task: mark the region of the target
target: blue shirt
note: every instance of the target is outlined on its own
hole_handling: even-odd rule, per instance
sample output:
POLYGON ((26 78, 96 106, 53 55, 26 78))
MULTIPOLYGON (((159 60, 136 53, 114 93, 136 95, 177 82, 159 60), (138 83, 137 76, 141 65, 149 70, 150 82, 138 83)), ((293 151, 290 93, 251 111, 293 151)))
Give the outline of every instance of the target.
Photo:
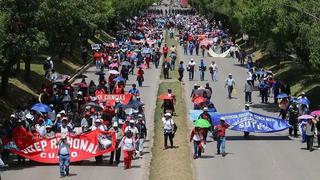
POLYGON ((129 90, 129 93, 133 95, 139 95, 140 93, 138 89, 137 88, 133 88, 129 90))

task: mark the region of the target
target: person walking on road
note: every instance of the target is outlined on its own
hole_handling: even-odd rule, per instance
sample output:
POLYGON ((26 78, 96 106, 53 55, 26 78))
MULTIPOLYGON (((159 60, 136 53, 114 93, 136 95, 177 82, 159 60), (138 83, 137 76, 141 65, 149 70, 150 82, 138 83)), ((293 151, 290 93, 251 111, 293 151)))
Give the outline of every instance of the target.
POLYGON ((294 101, 289 107, 288 109, 287 116, 289 123, 292 126, 290 127, 289 128, 289 136, 292 136, 292 131, 295 138, 296 137, 298 136, 298 124, 299 110, 296 103, 294 101))
POLYGON ((168 137, 170 142, 170 147, 173 148, 173 140, 176 127, 171 115, 171 113, 166 113, 162 119, 164 131, 164 149, 168 149, 168 137))
POLYGON ((308 120, 305 126, 304 126, 306 134, 306 138, 307 150, 309 150, 311 153, 313 150, 313 142, 316 128, 315 125, 317 122, 317 120, 315 119, 308 119, 308 120))
POLYGON ((138 155, 140 156, 144 155, 143 154, 144 143, 147 136, 147 129, 145 123, 143 121, 143 117, 141 116, 142 117, 138 117, 138 124, 137 122, 136 126, 139 132, 138 149, 138 155))
POLYGON ((179 78, 177 79, 181 82, 183 78, 184 70, 183 62, 184 63, 183 61, 180 61, 178 68, 179 78))
POLYGON ((189 73, 189 80, 193 80, 194 79, 194 75, 195 69, 196 64, 193 59, 191 59, 188 64, 187 69, 189 73))
MULTIPOLYGON (((115 122, 114 121, 113 126, 110 130, 111 132, 115 132, 116 138, 116 147, 118 147, 123 137, 123 132, 118 128, 118 124, 119 123, 115 122)), ((117 166, 120 162, 121 150, 121 148, 122 147, 118 148, 114 151, 111 152, 109 163, 111 166, 113 163, 114 157, 115 155, 115 159, 117 166)))
POLYGON ((246 79, 248 80, 246 81, 244 90, 245 96, 245 103, 253 104, 252 103, 252 95, 253 87, 250 79, 246 79))
POLYGON ((217 81, 217 76, 218 68, 216 63, 214 62, 216 61, 212 61, 211 65, 210 65, 209 69, 211 76, 212 81, 217 81))
POLYGON ((168 61, 166 58, 162 64, 163 74, 165 79, 169 79, 169 70, 171 69, 171 65, 168 61))
POLYGON ((269 86, 267 82, 267 79, 265 78, 260 82, 259 87, 259 89, 261 93, 261 102, 264 103, 268 103, 268 96, 269 86))
POLYGON ((60 140, 58 141, 56 145, 58 146, 59 165, 60 169, 60 178, 62 178, 66 176, 69 176, 70 157, 70 145, 67 141, 67 137, 65 133, 64 132, 61 136, 60 140))
POLYGON ((204 59, 201 59, 199 67, 200 75, 200 81, 204 81, 206 68, 207 68, 204 63, 203 60, 204 59))
POLYGON ((226 130, 230 125, 226 123, 224 118, 221 118, 220 120, 220 124, 215 127, 215 131, 217 132, 217 152, 218 154, 222 154, 223 158, 226 154, 225 150, 226 138, 226 130))
POLYGON ((164 47, 163 47, 162 51, 164 58, 168 58, 167 57, 169 51, 169 48, 166 43, 165 45, 164 43, 164 47))
POLYGON ((135 151, 135 140, 133 136, 133 133, 129 130, 128 130, 124 133, 126 134, 122 139, 118 147, 119 150, 122 146, 124 158, 124 169, 129 169, 131 168, 131 164, 133 156, 133 154, 135 151))
POLYGON ((194 127, 192 131, 191 130, 190 141, 191 143, 193 140, 194 154, 193 158, 196 159, 199 157, 201 157, 201 154, 204 143, 205 144, 203 135, 201 129, 198 127, 194 127))
POLYGON ((235 80, 232 78, 232 74, 230 73, 229 72, 228 79, 227 77, 225 87, 227 87, 228 94, 228 98, 231 99, 232 97, 232 92, 234 88, 235 84, 235 80))

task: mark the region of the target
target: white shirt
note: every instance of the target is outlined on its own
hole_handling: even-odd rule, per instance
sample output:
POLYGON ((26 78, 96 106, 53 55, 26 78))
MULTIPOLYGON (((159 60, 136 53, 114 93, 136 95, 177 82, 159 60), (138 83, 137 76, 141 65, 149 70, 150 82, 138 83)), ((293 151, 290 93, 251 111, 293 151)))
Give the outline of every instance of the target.
POLYGON ((233 86, 235 83, 234 79, 232 79, 228 78, 227 80, 226 78, 226 84, 229 86, 233 86))
POLYGON ((131 151, 135 150, 135 142, 133 138, 131 138, 123 137, 119 145, 119 147, 123 147, 123 150, 131 151))
POLYGON ((164 129, 167 130, 173 130, 173 125, 174 123, 172 119, 171 118, 169 119, 168 120, 163 117, 162 120, 164 125, 164 129))
POLYGON ((61 134, 64 133, 68 133, 68 126, 65 127, 65 129, 62 125, 61 127, 61 134))
POLYGON ((138 127, 133 126, 135 127, 128 126, 125 128, 125 132, 127 132, 129 129, 133 134, 133 136, 137 136, 135 135, 139 134, 139 132, 137 128, 138 127))
POLYGON ((211 66, 213 70, 213 71, 217 71, 217 64, 211 64, 211 66))

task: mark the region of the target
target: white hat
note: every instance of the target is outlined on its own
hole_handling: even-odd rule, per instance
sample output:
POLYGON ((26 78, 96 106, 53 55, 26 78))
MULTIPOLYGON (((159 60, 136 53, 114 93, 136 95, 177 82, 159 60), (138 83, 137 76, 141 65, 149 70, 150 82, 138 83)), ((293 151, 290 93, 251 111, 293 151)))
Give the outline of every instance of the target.
POLYGON ((164 117, 165 116, 171 116, 171 113, 165 113, 164 117))
POLYGON ((26 116, 27 119, 29 119, 33 120, 34 119, 33 114, 32 116, 29 112, 26 116))
POLYGON ((133 112, 134 113, 139 113, 139 111, 134 109, 133 112))
POLYGON ((124 124, 124 120, 120 119, 119 120, 119 124, 124 124))
POLYGON ((225 118, 223 117, 220 118, 221 121, 225 121, 225 118))
POLYGON ((68 120, 67 117, 63 117, 61 121, 67 121, 68 120))
POLYGON ((61 116, 61 114, 59 113, 55 116, 58 118, 62 117, 61 116))
POLYGON ((245 104, 246 107, 250 107, 250 105, 249 104, 245 104))
POLYGON ((47 56, 47 60, 51 60, 51 59, 50 55, 48 58, 47 56))
POLYGON ((52 128, 50 127, 52 126, 48 125, 44 128, 52 128))
POLYGON ((138 117, 142 118, 144 116, 141 114, 139 114, 138 117))
POLYGON ((232 76, 232 73, 230 73, 227 75, 232 76))
POLYGON ((114 122, 113 125, 113 127, 118 127, 118 123, 116 122, 114 122))
POLYGON ((116 97, 115 102, 120 102, 120 100, 121 99, 117 98, 116 97))
POLYGON ((204 107, 203 110, 204 111, 208 111, 208 107, 204 107))
POLYGON ((100 119, 96 119, 95 122, 97 123, 101 123, 103 121, 100 119))
POLYGON ((134 120, 130 120, 129 123, 135 123, 135 121, 134 120))
POLYGON ((15 115, 13 114, 10 115, 11 118, 15 118, 15 115))
POLYGON ((79 92, 76 94, 81 95, 83 94, 82 91, 77 91, 79 92))
POLYGON ((62 110, 58 113, 62 114, 66 114, 65 110, 62 110))

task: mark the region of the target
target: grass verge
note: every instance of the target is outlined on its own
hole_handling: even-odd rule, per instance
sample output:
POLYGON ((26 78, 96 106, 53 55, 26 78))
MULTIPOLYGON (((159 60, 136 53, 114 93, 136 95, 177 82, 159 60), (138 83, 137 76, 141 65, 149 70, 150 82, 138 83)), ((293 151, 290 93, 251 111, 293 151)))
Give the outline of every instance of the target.
MULTIPOLYGON (((190 148, 188 140, 188 135, 189 131, 187 121, 187 115, 184 98, 183 97, 184 92, 180 82, 176 80, 178 75, 177 70, 170 72, 172 79, 171 81, 160 80, 163 81, 159 84, 158 95, 167 92, 168 87, 172 89, 176 96, 177 101, 175 107, 177 116, 172 117, 174 121, 178 127, 174 140, 174 146, 178 146, 176 148, 164 150, 163 124, 161 120, 163 116, 163 110, 161 109, 162 101, 158 99, 156 103, 155 117, 154 124, 154 143, 152 149, 152 157, 149 176, 149 180, 160 180, 175 179, 194 180, 194 172, 191 165, 192 165, 190 148)), ((166 42, 170 48, 173 44, 176 45, 176 41, 171 39, 166 36, 166 42)))

